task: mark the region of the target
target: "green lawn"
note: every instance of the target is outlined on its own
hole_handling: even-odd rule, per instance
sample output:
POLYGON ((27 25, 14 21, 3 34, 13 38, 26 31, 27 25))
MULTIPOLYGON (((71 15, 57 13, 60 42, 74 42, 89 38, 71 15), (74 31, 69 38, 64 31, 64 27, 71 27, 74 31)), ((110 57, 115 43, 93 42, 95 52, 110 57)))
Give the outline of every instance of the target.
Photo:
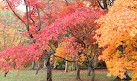
MULTIPOLYGON (((34 70, 23 70, 18 72, 18 77, 15 75, 17 75, 17 71, 11 71, 11 72, 7 74, 7 77, 2 77, 5 75, 2 73, 0 73, 0 81, 46 81, 46 71, 44 70, 40 70, 38 75, 35 75, 36 71, 34 70)), ((64 73, 64 70, 53 70, 53 74, 52 78, 53 76, 53 81, 78 81, 76 80, 75 79, 76 75, 76 71, 69 71, 68 73, 64 73)), ((96 74, 95 81, 111 81, 115 78, 114 76, 108 77, 106 76, 107 72, 105 71, 96 71, 96 74)), ((87 76, 87 70, 81 70, 81 75, 80 73, 81 77, 81 81, 90 81, 91 76, 87 76)))

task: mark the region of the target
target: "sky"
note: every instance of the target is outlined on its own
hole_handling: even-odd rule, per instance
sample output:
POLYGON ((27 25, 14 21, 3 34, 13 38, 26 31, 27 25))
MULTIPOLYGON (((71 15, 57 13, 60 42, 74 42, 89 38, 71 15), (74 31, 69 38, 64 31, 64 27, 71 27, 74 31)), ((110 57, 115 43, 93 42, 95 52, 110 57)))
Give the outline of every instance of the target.
MULTIPOLYGON (((20 5, 15 9, 17 9, 21 11, 26 12, 26 10, 25 6, 22 4, 20 5)), ((3 0, 0 0, 1 1, 3 0)))
POLYGON ((25 12, 26 12, 26 9, 24 5, 22 4, 18 6, 17 9, 22 11, 25 12))

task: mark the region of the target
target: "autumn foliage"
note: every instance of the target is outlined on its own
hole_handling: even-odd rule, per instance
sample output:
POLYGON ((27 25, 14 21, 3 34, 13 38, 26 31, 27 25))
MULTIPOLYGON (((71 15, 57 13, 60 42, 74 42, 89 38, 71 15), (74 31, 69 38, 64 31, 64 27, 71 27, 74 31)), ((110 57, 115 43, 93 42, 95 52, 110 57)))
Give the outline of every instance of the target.
POLYGON ((103 52, 102 59, 106 62, 108 70, 111 72, 109 73, 122 78, 126 78, 125 77, 124 73, 127 71, 131 71, 134 75, 132 76, 132 80, 135 81, 136 79, 136 65, 137 45, 137 22, 136 24, 137 20, 137 1, 135 0, 118 0, 116 1, 115 1, 114 5, 109 11, 107 15, 102 17, 97 21, 101 26, 99 30, 97 30, 98 34, 101 34, 101 37, 98 37, 98 39, 100 47, 104 47, 105 49, 103 52))
MULTIPOLYGON (((22 34, 24 36, 29 36, 31 39, 31 44, 23 46, 22 44, 17 45, 18 41, 16 41, 17 43, 12 46, 8 46, 5 50, 0 53, 0 68, 5 72, 14 69, 20 69, 25 67, 29 65, 31 61, 40 60, 45 58, 47 62, 47 68, 50 70, 46 72, 51 73, 51 68, 54 63, 54 58, 60 58, 64 60, 67 56, 69 61, 73 61, 72 57, 76 57, 75 62, 78 64, 82 64, 84 61, 91 65, 93 72, 97 66, 98 60, 98 56, 106 62, 108 70, 110 71, 110 74, 117 76, 121 78, 125 78, 125 73, 130 70, 134 74, 132 77, 132 81, 136 80, 137 76, 137 67, 136 69, 137 64, 136 60, 137 60, 137 6, 137 0, 116 0, 112 7, 108 8, 107 4, 107 0, 103 0, 103 3, 104 7, 102 6, 94 0, 87 6, 87 4, 79 1, 71 2, 59 0, 52 0, 48 1, 44 0, 23 0, 25 1, 17 0, 3 0, 4 6, 2 6, 2 9, 7 9, 13 12, 15 17, 19 19, 21 24, 25 26, 27 31, 22 34), (23 3, 27 9, 22 15, 17 13, 16 7, 23 3), (101 53, 103 49, 103 54, 101 53)), ((98 2, 102 1, 102 0, 98 0, 98 2)), ((16 26, 13 23, 12 26, 16 26)), ((48 81, 52 81, 50 78, 48 81)), ((16 33, 12 32, 8 32, 11 33, 16 33)), ((4 30, 7 31, 9 30, 4 30)), ((16 32, 19 33, 21 32, 16 32)))
POLYGON ((22 66, 30 61, 36 60, 41 56, 42 56, 45 50, 47 50, 50 52, 51 49, 55 47, 57 48, 54 43, 55 43, 55 41, 61 42, 62 41, 65 39, 66 43, 69 39, 70 40, 74 43, 70 46, 74 49, 68 49, 72 52, 76 51, 75 53, 77 54, 78 50, 86 48, 81 43, 81 41, 85 41, 83 42, 87 44, 87 47, 90 43, 94 43, 96 40, 92 37, 96 34, 95 31, 99 27, 93 22, 100 17, 100 15, 104 14, 105 13, 103 10, 97 9, 92 9, 88 7, 86 7, 83 3, 78 1, 75 3, 67 3, 62 1, 64 4, 52 2, 51 4, 45 1, 41 0, 37 1, 31 0, 25 0, 26 10, 27 13, 24 13, 23 17, 21 19, 21 16, 14 12, 16 11, 15 7, 22 3, 20 0, 17 1, 11 0, 12 1, 6 0, 7 2, 4 7, 7 7, 13 11, 15 16, 19 18, 22 22, 26 26, 27 32, 24 33, 24 35, 30 35, 30 36, 32 39, 33 44, 32 45, 24 46, 18 46, 11 48, 11 47, 4 49, 6 50, 0 53, 2 59, 1 60, 1 68, 5 69, 4 70, 4 71, 16 68, 18 69, 22 67, 22 66), (60 39, 61 35, 68 33, 66 32, 70 32, 69 37, 65 37, 64 35, 63 39, 60 39), (50 7, 52 8, 50 9, 46 7, 47 3, 49 8, 50 7), (39 13, 40 10, 42 14, 39 13), (49 47, 53 47, 49 49, 49 47), (56 6, 58 7, 53 7, 56 6))

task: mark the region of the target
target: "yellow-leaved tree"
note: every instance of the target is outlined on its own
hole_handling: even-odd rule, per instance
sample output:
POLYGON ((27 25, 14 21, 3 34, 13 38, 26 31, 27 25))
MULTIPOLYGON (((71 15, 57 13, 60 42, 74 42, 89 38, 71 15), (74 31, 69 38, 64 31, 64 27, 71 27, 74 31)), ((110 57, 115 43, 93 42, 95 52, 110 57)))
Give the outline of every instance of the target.
POLYGON ((66 61, 65 66, 65 73, 66 71, 67 73, 69 66, 71 70, 75 69, 75 65, 76 67, 75 63, 79 62, 80 65, 83 66, 82 62, 83 63, 84 60, 85 62, 85 56, 83 54, 78 56, 75 56, 77 55, 73 52, 67 52, 69 51, 67 47, 68 46, 72 43, 70 42, 62 41, 64 42, 62 42, 59 44, 57 49, 56 50, 55 56, 57 57, 55 60, 55 64, 58 64, 56 63, 58 59, 59 60, 65 60, 66 61), (75 59, 79 59, 82 61, 80 62, 77 60, 75 59))
POLYGON ((22 45, 24 45, 28 43, 30 43, 26 41, 30 39, 26 37, 25 38, 22 34, 23 29, 24 30, 26 30, 21 28, 23 28, 22 25, 18 24, 21 22, 19 22, 14 18, 12 17, 14 16, 10 16, 13 14, 9 11, 1 11, 1 13, 0 13, 2 17, 0 17, 0 26, 1 24, 0 31, 0 51, 3 51, 5 48, 10 47, 22 45), (22 31, 20 31, 21 29, 22 31))

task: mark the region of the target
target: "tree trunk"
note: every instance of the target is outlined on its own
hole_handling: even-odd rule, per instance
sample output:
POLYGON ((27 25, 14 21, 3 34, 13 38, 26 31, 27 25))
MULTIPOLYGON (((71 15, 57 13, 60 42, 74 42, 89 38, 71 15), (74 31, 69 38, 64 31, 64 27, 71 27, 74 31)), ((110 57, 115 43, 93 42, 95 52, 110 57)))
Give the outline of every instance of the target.
POLYGON ((126 77, 127 78, 121 79, 117 76, 114 80, 115 81, 130 81, 131 80, 131 76, 130 78, 129 76, 126 71, 124 74, 126 77))
MULTIPOLYGON (((65 65, 65 72, 68 72, 68 61, 67 61, 66 61, 65 65)), ((67 60, 67 57, 66 55, 66 59, 67 60)))
POLYGON ((9 71, 9 69, 4 75, 5 78, 8 73, 9 71))
POLYGON ((123 80, 131 80, 131 76, 130 78, 128 74, 127 75, 127 70, 125 73, 126 78, 123 80))
POLYGON ((104 9, 108 9, 107 4, 107 0, 103 0, 104 9))
POLYGON ((46 68, 46 63, 47 59, 46 61, 46 55, 44 53, 44 59, 43 57, 44 61, 43 68, 46 68))
POLYGON ((75 61, 74 63, 75 59, 75 57, 76 56, 72 57, 73 62, 72 63, 71 70, 76 70, 75 65, 75 61))
POLYGON ((95 75, 95 69, 92 69, 92 74, 91 81, 94 81, 95 75))
POLYGON ((46 60, 44 60, 43 68, 46 68, 46 60))
POLYGON ((77 62, 76 72, 77 72, 76 76, 76 80, 80 80, 80 67, 78 63, 77 62))
POLYGON ((91 66, 88 66, 88 76, 90 76, 91 72, 91 66))
POLYGON ((50 63, 50 60, 47 60, 47 65, 46 63, 47 69, 47 81, 52 81, 52 71, 50 63))
POLYGON ((54 67, 52 68, 57 69, 57 66, 54 62, 54 67))
POLYGON ((39 61, 38 63, 38 69, 40 66, 39 61))
POLYGON ((34 69, 35 65, 35 61, 32 61, 32 69, 34 69))
POLYGON ((37 76, 39 70, 40 70, 41 67, 39 61, 38 63, 38 67, 36 73, 37 76))

